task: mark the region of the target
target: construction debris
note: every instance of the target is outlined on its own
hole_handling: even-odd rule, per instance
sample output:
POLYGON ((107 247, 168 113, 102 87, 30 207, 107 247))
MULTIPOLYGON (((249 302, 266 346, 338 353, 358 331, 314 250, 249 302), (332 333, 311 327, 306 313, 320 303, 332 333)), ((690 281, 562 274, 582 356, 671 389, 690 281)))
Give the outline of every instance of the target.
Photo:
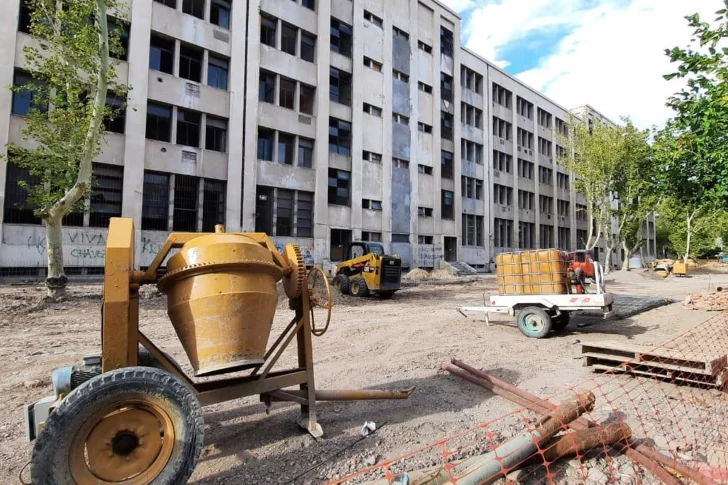
POLYGON ((619 373, 626 373, 643 376, 668 379, 677 383, 691 384, 714 387, 721 389, 728 381, 728 370, 726 354, 714 356, 710 356, 671 347, 667 345, 654 348, 640 346, 624 342, 604 341, 596 342, 582 343, 583 366, 599 371, 605 371, 619 373))
POLYGON ((728 309, 728 292, 718 291, 704 291, 698 294, 692 294, 687 297, 684 302, 684 307, 695 310, 724 311, 728 309))

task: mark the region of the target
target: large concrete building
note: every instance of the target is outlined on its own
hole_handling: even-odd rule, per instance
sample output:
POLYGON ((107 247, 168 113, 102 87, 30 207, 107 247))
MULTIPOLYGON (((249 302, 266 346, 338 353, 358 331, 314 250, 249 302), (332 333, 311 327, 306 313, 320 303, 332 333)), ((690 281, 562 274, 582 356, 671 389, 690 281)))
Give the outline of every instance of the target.
MULTIPOLYGON (((401 255, 406 266, 434 267, 443 259, 487 269, 497 252, 521 248, 558 247, 566 250, 584 247, 587 225, 583 198, 573 190, 573 177, 555 162, 560 149, 557 134, 565 132, 568 111, 460 45, 460 17, 435 0, 129 0, 127 55, 119 61, 119 79, 132 85, 125 116, 108 124, 102 151, 93 167, 97 183, 87 211, 67 217, 63 231, 65 260, 70 274, 95 274, 102 270, 107 218, 122 215, 136 221, 136 264, 147 266, 170 231, 206 231, 222 221, 229 231, 263 231, 279 244, 297 241, 310 265, 343 258, 343 247, 351 240, 381 241, 388 251, 401 255)), ((0 164, 0 266, 2 275, 43 274, 45 232, 25 202, 25 192, 16 183, 29 175, 16 166, 0 164)), ((2 11, 19 13, 0 17, 0 86, 28 82, 23 49, 28 44, 26 0, 5 0, 2 11)), ((0 148, 10 141, 25 144, 20 134, 31 99, 0 90, 0 148)))

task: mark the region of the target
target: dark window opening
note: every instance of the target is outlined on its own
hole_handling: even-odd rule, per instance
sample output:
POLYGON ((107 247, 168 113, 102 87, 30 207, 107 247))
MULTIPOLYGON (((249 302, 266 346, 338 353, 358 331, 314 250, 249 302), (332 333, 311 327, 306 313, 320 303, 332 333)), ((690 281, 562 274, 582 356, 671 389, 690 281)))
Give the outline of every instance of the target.
POLYGON ((332 67, 330 70, 330 100, 347 106, 351 106, 352 88, 351 76, 350 74, 332 67))
POLYGON ((179 77, 197 82, 201 82, 201 72, 203 52, 195 48, 183 44, 180 48, 179 77))
POLYGON ((448 140, 453 140, 453 115, 445 112, 441 112, 441 138, 448 140))
POLYGON ((272 73, 265 71, 261 70, 259 78, 259 101, 265 102, 273 104, 275 101, 275 91, 276 75, 272 73))
POLYGON ((286 23, 282 23, 281 30, 281 45, 280 50, 287 53, 291 55, 296 55, 297 31, 298 29, 291 25, 286 23))
POLYGON ((205 179, 204 182, 202 232, 214 232, 216 224, 224 224, 225 222, 226 182, 215 180, 205 179))
POLYGON ((313 115, 314 111, 315 93, 315 88, 301 83, 299 85, 299 112, 306 114, 313 115))
POLYGON ((228 29, 230 28, 230 2, 223 0, 212 0, 210 8, 210 22, 223 28, 228 29))
POLYGON ((294 143, 295 137, 289 134, 278 132, 278 144, 277 157, 279 163, 289 165, 293 165, 294 151, 294 143))
POLYGON ((17 70, 14 72, 14 79, 13 84, 17 87, 25 87, 20 91, 13 91, 12 96, 12 114, 23 116, 27 115, 31 109, 34 109, 43 112, 47 111, 47 106, 40 105, 38 101, 39 95, 38 90, 45 85, 45 82, 32 79, 30 74, 17 70))
POLYGON ((279 188, 277 188, 276 203, 277 201, 276 216, 276 236, 285 236, 289 237, 293 236, 293 191, 279 188))
POLYGON ((347 257, 345 253, 348 245, 352 240, 352 232, 349 230, 331 229, 330 256, 331 261, 342 261, 347 257))
POLYGON ((197 112, 178 109, 177 118, 177 126, 176 143, 182 145, 199 148, 200 128, 201 114, 197 112))
POLYGON ((144 176, 143 196, 142 219, 142 230, 155 230, 168 231, 169 209, 169 175, 157 172, 145 171, 144 176))
POLYGON ((315 52, 316 38, 314 35, 301 31, 301 35, 300 56, 301 59, 310 62, 315 62, 315 52))
POLYGON ((297 194, 297 211, 296 232, 297 237, 312 237, 313 233, 313 193, 299 191, 297 194))
POLYGON ((204 20, 204 12, 205 0, 182 0, 182 12, 188 14, 204 20))
POLYGON ((273 205, 274 188, 263 186, 256 186, 256 201, 255 228, 256 232, 262 232, 273 236, 273 229, 272 225, 273 217, 273 205))
POLYGON ((454 220, 454 192, 445 190, 441 190, 441 215, 442 219, 454 220))
POLYGON ((273 157, 274 131, 262 128, 259 128, 258 132, 257 151, 257 157, 259 160, 272 161, 273 157))
POLYGON ((350 205, 350 172, 331 168, 328 169, 328 204, 348 206, 350 205))
POLYGON ((454 44, 453 39, 453 32, 443 27, 440 28, 441 34, 440 32, 441 53, 450 57, 453 57, 454 44))
POLYGON ((208 114, 206 122, 206 130, 205 149, 222 152, 226 152, 227 132, 227 120, 212 117, 208 114))
POLYGON ((279 106, 290 109, 294 109, 295 102, 295 98, 296 82, 282 77, 279 80, 279 106))
POLYGON ((21 167, 10 161, 7 164, 5 189, 4 218, 4 223, 37 224, 41 224, 41 219, 35 216, 33 212, 34 207, 29 204, 28 199, 28 193, 26 188, 20 186, 17 182, 24 181, 30 187, 40 184, 41 180, 39 176, 31 175, 28 168, 21 167))
POLYGON ((209 54, 208 63, 208 74, 207 85, 220 89, 227 90, 228 86, 228 80, 229 62, 227 59, 219 58, 209 54))
POLYGON ((306 138, 299 137, 298 144, 298 160, 297 162, 299 167, 308 168, 312 168, 313 160, 313 154, 314 140, 306 138))
POLYGON ((453 80, 452 76, 446 75, 448 74, 441 73, 441 96, 442 100, 450 102, 454 101, 453 100, 453 80))
POLYGON ((32 14, 30 6, 30 0, 21 0, 20 2, 18 18, 18 31, 30 34, 31 18, 32 14))
POLYGON ((123 104, 126 101, 116 97, 113 93, 108 93, 106 101, 106 106, 110 108, 111 111, 110 116, 105 116, 103 121, 104 125, 104 130, 108 132, 112 132, 121 134, 125 134, 125 118, 126 110, 123 104))
POLYGON ((261 43, 269 46, 275 48, 276 46, 277 19, 267 16, 261 15, 261 43))
POLYGON ((352 53, 352 27, 332 17, 331 19, 330 36, 330 46, 331 50, 347 57, 351 57, 352 53))
POLYGON ((169 74, 173 74, 173 69, 175 45, 174 41, 169 39, 152 34, 150 41, 150 49, 149 68, 151 69, 169 74))
POLYGON ((329 123, 329 151, 332 153, 337 153, 346 156, 350 156, 351 150, 351 124, 345 121, 334 118, 330 118, 329 123))
POLYGON ((109 223, 111 217, 120 217, 122 213, 123 189, 123 166, 94 163, 92 167, 94 182, 90 198, 90 210, 89 227, 108 227, 109 223))
POLYGON ((146 138, 161 141, 169 142, 171 137, 171 116, 172 110, 170 107, 149 102, 147 106, 146 133, 146 138))
POLYGON ((115 32, 119 42, 120 51, 110 52, 110 57, 125 61, 127 60, 130 29, 128 23, 123 23, 112 18, 108 18, 107 24, 109 33, 115 32))
POLYGON ((197 214, 199 190, 199 183, 197 177, 176 174, 175 179, 174 206, 173 215, 173 230, 184 232, 197 232, 197 214))
POLYGON ((441 151, 441 177, 448 179, 453 179, 454 174, 453 153, 445 151, 441 151))
POLYGON ((171 8, 176 9, 176 1, 178 0, 153 0, 164 5, 171 8))

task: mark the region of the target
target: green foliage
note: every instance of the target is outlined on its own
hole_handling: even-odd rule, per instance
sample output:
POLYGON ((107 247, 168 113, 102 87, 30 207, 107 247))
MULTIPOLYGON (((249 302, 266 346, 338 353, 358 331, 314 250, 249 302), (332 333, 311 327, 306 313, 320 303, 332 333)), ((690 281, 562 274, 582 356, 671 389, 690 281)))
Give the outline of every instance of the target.
MULTIPOLYGON (((25 86, 12 87, 17 92, 31 92, 33 101, 23 132, 24 143, 8 146, 9 161, 29 170, 34 179, 20 183, 28 192, 30 205, 36 208, 36 215, 47 220, 53 208, 58 209, 58 203, 79 180, 79 170, 83 161, 93 159, 100 151, 103 126, 94 121, 99 116, 112 120, 124 106, 97 106, 94 101, 99 90, 99 77, 104 73, 107 82, 102 84, 122 100, 126 98, 127 87, 117 84, 113 63, 105 74, 105 66, 108 62, 108 54, 122 54, 121 28, 112 22, 108 37, 108 48, 103 41, 106 17, 98 15, 99 4, 104 4, 113 15, 123 17, 116 0, 64 0, 62 8, 58 10, 56 0, 31 0, 31 35, 37 40, 24 48, 27 69, 35 81, 25 86)), ((81 198, 57 211, 65 213, 84 204, 81 198)), ((90 188, 87 184, 82 184, 81 197, 87 196, 90 188)), ((107 98, 104 91, 101 96, 107 98)))
POLYGON ((684 206, 680 204, 674 199, 667 199, 660 205, 660 217, 662 221, 662 229, 667 235, 670 249, 682 258, 688 253, 687 257, 695 257, 700 254, 715 247, 717 238, 723 238, 728 232, 728 212, 724 209, 717 209, 704 205, 696 211, 690 225, 690 247, 688 251, 687 247, 688 225, 687 218, 689 213, 684 206))

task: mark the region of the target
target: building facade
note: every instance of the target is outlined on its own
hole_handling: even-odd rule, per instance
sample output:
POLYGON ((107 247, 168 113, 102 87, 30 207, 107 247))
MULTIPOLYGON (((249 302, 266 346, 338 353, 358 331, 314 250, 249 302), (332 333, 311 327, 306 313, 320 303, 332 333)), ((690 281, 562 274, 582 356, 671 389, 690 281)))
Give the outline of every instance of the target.
MULTIPOLYGON (((64 222, 64 257, 70 274, 94 274, 102 270, 108 217, 121 215, 135 219, 137 265, 147 266, 170 231, 208 231, 221 222, 231 231, 266 231, 278 245, 297 241, 309 265, 340 260, 347 242, 354 240, 380 241, 409 267, 434 267, 441 261, 460 261, 488 270, 496 252, 540 247, 581 248, 586 240, 587 220, 583 198, 573 190, 573 177, 555 162, 560 150, 559 133, 565 133, 568 111, 460 45, 460 18, 435 0, 128 0, 127 53, 117 67, 120 80, 131 85, 125 115, 108 124, 102 151, 93 165, 96 184, 87 211, 69 215, 64 222)), ((45 235, 17 182, 29 175, 11 164, 0 166, 0 274, 41 274, 45 265, 45 235)), ((23 49, 28 44, 26 0, 8 0, 3 8, 19 14, 0 18, 0 82, 3 86, 28 82, 23 49)), ((0 93, 0 146, 25 143, 20 134, 31 99, 4 89, 0 93)))

